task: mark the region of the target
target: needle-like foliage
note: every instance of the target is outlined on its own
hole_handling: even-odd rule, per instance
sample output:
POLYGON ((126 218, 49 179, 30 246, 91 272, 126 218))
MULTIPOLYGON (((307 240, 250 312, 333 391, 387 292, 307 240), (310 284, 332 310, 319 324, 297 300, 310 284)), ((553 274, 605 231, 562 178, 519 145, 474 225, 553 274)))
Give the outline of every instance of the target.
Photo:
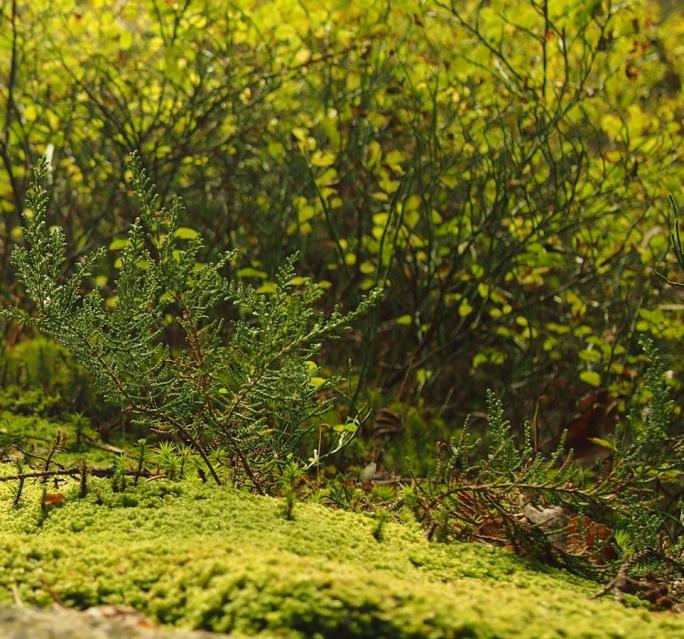
POLYGON ((134 154, 128 159, 132 182, 140 204, 140 217, 132 224, 121 257, 120 271, 108 304, 101 291, 83 289, 103 251, 96 251, 77 265, 72 274, 66 278, 66 242, 62 229, 47 226, 48 193, 45 189, 49 168, 45 161, 38 162, 25 211, 25 246, 16 247, 12 255, 17 277, 35 308, 32 314, 17 308, 5 309, 5 315, 31 325, 70 350, 77 362, 92 374, 102 396, 151 430, 162 432, 198 451, 216 482, 221 483, 220 471, 210 459, 226 459, 236 480, 246 479, 256 491, 264 491, 294 454, 315 418, 330 408, 329 391, 335 380, 321 381, 313 361, 323 340, 340 333, 371 306, 379 293, 372 293, 352 312, 323 315, 314 308, 323 291, 312 281, 294 280, 294 258, 289 258, 277 273, 272 291, 264 293, 228 278, 232 252, 209 264, 200 260, 203 244, 200 234, 177 225, 183 205, 176 197, 167 208, 163 206, 138 157, 134 154), (231 303, 239 320, 227 325, 220 310, 231 303), (171 335, 182 335, 180 347, 171 341, 171 335))
POLYGON ((438 445, 436 470, 427 481, 416 481, 404 494, 418 516, 428 527, 429 535, 439 539, 478 539, 508 544, 538 558, 556 563, 583 574, 596 576, 612 568, 611 561, 655 548, 665 563, 682 555, 682 512, 681 490, 684 473, 684 449, 681 432, 677 432, 671 418, 673 406, 662 360, 651 339, 642 339, 642 345, 649 364, 645 372, 645 384, 650 396, 649 403, 641 416, 634 414, 607 440, 598 440, 611 451, 610 459, 588 473, 573 463, 572 456, 564 452, 564 438, 550 455, 535 449, 531 425, 526 425, 524 441, 517 443, 501 403, 492 392, 488 392, 487 448, 484 454, 477 454, 478 445, 469 434, 467 421, 459 438, 438 445))

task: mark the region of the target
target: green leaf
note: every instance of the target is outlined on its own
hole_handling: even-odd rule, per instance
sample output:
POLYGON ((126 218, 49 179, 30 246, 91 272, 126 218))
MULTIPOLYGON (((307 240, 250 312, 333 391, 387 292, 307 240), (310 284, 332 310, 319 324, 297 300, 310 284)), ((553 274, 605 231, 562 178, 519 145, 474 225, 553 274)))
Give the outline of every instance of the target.
POLYGON ((252 278, 265 279, 269 276, 266 272, 255 269, 251 267, 245 267, 237 271, 237 276, 240 278, 252 278))
POLYGON ((349 422, 344 424, 338 424, 333 426, 332 429, 337 432, 354 432, 358 429, 358 425, 353 422, 349 422))
POLYGON ((111 242, 109 246, 109 250, 114 251, 121 250, 129 246, 130 240, 126 238, 116 238, 111 242))
POLYGON ((594 387, 598 387, 601 383, 601 377, 598 372, 592 371, 582 371, 579 376, 580 380, 594 387))
POLYGON ((327 167, 331 165, 335 162, 335 156, 333 153, 326 151, 316 150, 312 156, 311 161, 311 165, 318 167, 327 167))
POLYGON ((256 293, 261 294, 275 294, 277 290, 276 285, 272 282, 264 282, 261 286, 256 289, 256 293))
POLYGON ((195 230, 188 227, 178 227, 174 233, 175 237, 185 240, 191 240, 197 238, 200 234, 195 230))
POLYGON ((478 353, 478 354, 474 356, 472 363, 472 368, 474 369, 487 362, 488 358, 486 354, 482 353, 478 353))
POLYGON ((459 306, 458 311, 459 316, 464 317, 468 316, 474 309, 473 308, 468 301, 464 299, 459 306))
POLYGON ((608 449, 615 451, 616 450, 614 444, 608 440, 601 438, 597 437, 593 437, 588 439, 595 444, 608 449))
POLYGON ((585 349, 579 353, 579 357, 584 361, 589 362, 597 362, 602 359, 601 354, 598 350, 593 350, 585 349))

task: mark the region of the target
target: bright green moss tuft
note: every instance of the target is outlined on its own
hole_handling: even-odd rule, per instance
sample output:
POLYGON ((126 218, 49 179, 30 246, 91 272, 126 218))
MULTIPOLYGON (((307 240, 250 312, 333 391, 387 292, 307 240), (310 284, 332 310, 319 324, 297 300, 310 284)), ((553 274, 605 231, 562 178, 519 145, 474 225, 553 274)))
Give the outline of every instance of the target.
POLYGON ((88 498, 78 500, 76 485, 64 489, 67 503, 52 510, 39 528, 39 490, 31 487, 20 510, 10 510, 9 487, 3 484, 0 517, 0 598, 9 599, 15 583, 23 601, 45 605, 52 601, 51 591, 69 606, 84 607, 108 602, 128 604, 167 624, 218 630, 249 636, 277 634, 292 637, 684 637, 684 620, 671 615, 621 607, 609 601, 590 601, 588 596, 597 586, 556 571, 535 571, 511 554, 480 546, 430 544, 417 528, 387 523, 382 544, 372 536, 375 523, 371 518, 300 503, 294 521, 283 519, 281 501, 192 483, 148 482, 122 493, 112 493, 108 481, 92 481, 88 498))

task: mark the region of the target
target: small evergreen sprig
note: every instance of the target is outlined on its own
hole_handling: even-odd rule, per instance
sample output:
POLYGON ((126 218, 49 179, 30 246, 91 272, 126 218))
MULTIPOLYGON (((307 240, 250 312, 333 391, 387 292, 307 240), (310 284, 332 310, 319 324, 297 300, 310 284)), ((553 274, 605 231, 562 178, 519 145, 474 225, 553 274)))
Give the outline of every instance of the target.
POLYGON ((641 344, 648 362, 645 374, 645 386, 650 395, 647 407, 640 416, 632 414, 623 426, 618 428, 614 441, 614 453, 615 459, 613 475, 626 487, 620 497, 622 502, 634 506, 622 509, 620 520, 621 535, 626 546, 635 551, 660 545, 667 530, 672 539, 679 538, 684 530, 684 503, 680 500, 684 483, 684 438, 673 423, 671 417, 673 405, 663 363, 658 351, 650 338, 641 338, 641 344), (680 495, 674 501, 668 494, 680 495))
POLYGON ((337 310, 325 317, 313 307, 322 294, 321 287, 308 279, 303 285, 294 285, 294 256, 276 274, 273 293, 263 294, 252 287, 234 283, 224 273, 234 255, 229 252, 211 264, 199 260, 203 245, 200 234, 178 226, 183 202, 174 197, 168 207, 163 206, 138 157, 132 153, 128 165, 142 214, 131 226, 122 254, 120 270, 109 305, 100 290, 83 291, 104 249, 97 250, 77 265, 72 275, 65 278, 66 240, 60 228, 48 228, 46 181, 49 167, 44 160, 37 163, 25 213, 25 245, 14 248, 12 259, 18 278, 35 308, 32 314, 16 307, 2 310, 5 316, 30 325, 69 349, 77 362, 93 375, 99 393, 150 430, 164 433, 198 452, 216 483, 222 483, 210 451, 225 450, 235 477, 242 474, 255 490, 263 492, 295 454, 313 419, 330 408, 330 400, 321 398, 336 384, 334 378, 320 383, 314 360, 323 341, 339 334, 372 306, 380 293, 374 290, 350 313, 337 310), (228 301, 242 318, 227 326, 218 309, 228 301), (183 337, 182 349, 169 344, 169 315, 183 337))
POLYGON ((531 425, 525 424, 523 441, 518 445, 500 402, 491 391, 487 393, 488 423, 486 433, 488 444, 484 454, 478 454, 476 442, 468 435, 468 421, 459 438, 438 446, 436 471, 428 481, 416 480, 406 492, 405 499, 428 528, 429 537, 442 538, 480 539, 508 544, 521 551, 589 576, 598 576, 607 563, 617 558, 618 551, 627 557, 650 548, 666 548, 669 557, 684 550, 681 540, 682 520, 681 501, 677 504, 667 503, 667 485, 681 488, 684 472, 684 448, 681 435, 674 434, 670 417, 672 405, 663 365, 656 348, 648 338, 641 343, 648 360, 644 383, 650 394, 649 404, 640 419, 633 417, 619 426, 615 436, 603 442, 613 451, 610 461, 588 474, 573 463, 572 454, 565 454, 564 438, 550 455, 534 449, 531 425))

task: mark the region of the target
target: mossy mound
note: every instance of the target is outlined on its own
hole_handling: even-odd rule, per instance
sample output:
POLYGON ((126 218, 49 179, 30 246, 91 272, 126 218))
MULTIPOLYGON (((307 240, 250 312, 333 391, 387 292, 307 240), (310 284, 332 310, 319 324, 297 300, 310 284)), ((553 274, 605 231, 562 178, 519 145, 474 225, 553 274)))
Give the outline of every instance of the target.
MULTIPOLYGON (((388 524, 382 542, 373 537, 374 522, 367 517, 310 504, 297 504, 293 521, 284 518, 282 500, 248 495, 234 490, 193 483, 147 482, 114 494, 106 480, 91 480, 87 498, 79 499, 77 484, 61 488, 66 500, 44 515, 38 502, 42 489, 33 486, 26 491, 20 509, 11 509, 13 486, 1 484, 0 598, 10 600, 16 592, 23 602, 45 605, 56 599, 69 606, 81 608, 107 603, 130 605, 162 623, 221 631, 246 636, 331 637, 684 637, 684 619, 669 614, 619 606, 611 601, 591 601, 589 596, 598 586, 558 571, 534 569, 510 553, 472 544, 441 545, 427 542, 420 530, 409 525, 388 524)), ((3 466, 1 475, 10 473, 12 466, 3 466)))

